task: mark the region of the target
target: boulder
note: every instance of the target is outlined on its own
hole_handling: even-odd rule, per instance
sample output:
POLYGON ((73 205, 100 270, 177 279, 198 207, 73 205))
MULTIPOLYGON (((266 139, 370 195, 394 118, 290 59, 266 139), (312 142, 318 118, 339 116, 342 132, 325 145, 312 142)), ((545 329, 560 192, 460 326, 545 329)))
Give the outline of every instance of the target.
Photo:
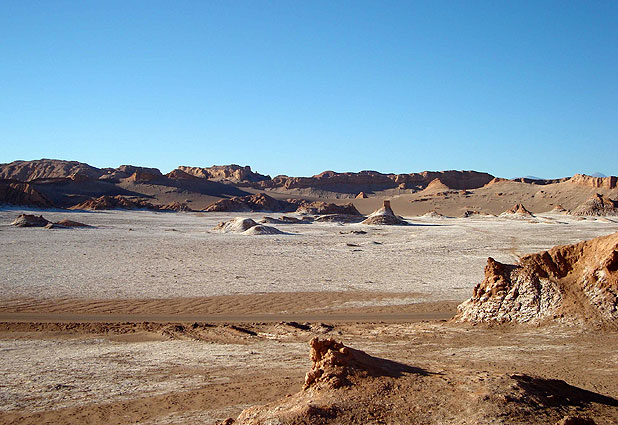
POLYGON ((47 226, 50 222, 48 220, 41 216, 32 215, 28 214, 21 214, 10 224, 18 227, 43 227, 47 226))
POLYGON ((227 221, 221 222, 216 226, 212 230, 223 233, 240 233, 244 232, 250 228, 259 225, 255 221, 249 218, 237 217, 227 221))

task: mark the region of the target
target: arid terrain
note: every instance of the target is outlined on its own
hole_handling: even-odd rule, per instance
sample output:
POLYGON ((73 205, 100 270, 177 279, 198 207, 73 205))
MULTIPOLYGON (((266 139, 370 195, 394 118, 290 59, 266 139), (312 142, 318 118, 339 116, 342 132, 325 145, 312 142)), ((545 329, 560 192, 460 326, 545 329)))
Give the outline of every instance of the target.
POLYGON ((555 180, 499 179, 485 173, 456 171, 399 174, 326 172, 312 177, 263 176, 247 167, 180 167, 165 176, 157 169, 127 166, 102 170, 77 162, 45 160, 0 165, 2 206, 0 216, 0 423, 126 424, 233 424, 344 424, 618 423, 618 232, 616 177, 598 178, 581 175, 555 180))
MULTIPOLYGON (((411 409, 383 423, 551 423, 569 414, 593 416, 597 423, 616 423, 617 415, 618 332, 602 325, 576 326, 559 322, 543 326, 489 326, 447 322, 482 279, 487 256, 511 264, 526 254, 618 232, 617 217, 576 217, 559 213, 458 218, 405 216, 408 226, 369 225, 358 223, 304 222, 281 224, 281 213, 214 213, 192 212, 24 210, 6 207, 0 211, 1 246, 0 351, 1 423, 195 424, 234 418, 245 408, 276 401, 301 390, 304 375, 311 367, 308 342, 313 337, 330 337, 375 356, 404 364, 424 374, 407 373, 391 382, 375 381, 364 394, 393 384, 411 395, 402 401, 390 390, 383 394, 384 402, 411 409), (472 394, 509 392, 513 378, 525 389, 520 408, 513 410, 498 403, 485 403, 473 413, 451 403, 472 394), (217 224, 238 216, 266 222, 282 233, 262 235, 221 231, 217 224), (21 213, 41 215, 49 221, 71 220, 92 226, 85 228, 27 228, 9 225, 21 213), (540 408, 537 392, 550 388, 558 407, 540 408), (439 405, 449 406, 431 416, 426 410, 439 405)), ((311 408, 304 417, 310 423, 381 423, 383 416, 360 410, 354 420, 340 412, 314 417, 311 408)))

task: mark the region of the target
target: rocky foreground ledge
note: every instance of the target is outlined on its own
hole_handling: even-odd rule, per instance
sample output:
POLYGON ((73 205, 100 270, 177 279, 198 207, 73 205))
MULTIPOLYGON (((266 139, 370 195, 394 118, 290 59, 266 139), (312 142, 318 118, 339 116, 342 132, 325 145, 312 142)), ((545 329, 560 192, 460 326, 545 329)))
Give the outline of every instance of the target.
POLYGON ((592 323, 618 329, 618 232, 610 235, 570 245, 558 246, 546 251, 525 256, 513 265, 499 263, 490 257, 485 268, 485 279, 474 288, 473 296, 459 306, 454 321, 459 322, 486 323, 503 323, 507 322, 539 324, 550 321, 556 321, 564 323, 592 323))
POLYGON ((521 374, 502 374, 483 371, 442 369, 430 370, 375 357, 331 339, 313 338, 310 343, 311 368, 300 391, 279 401, 246 409, 235 419, 230 418, 220 423, 225 425, 308 424, 529 424, 593 424, 614 423, 618 418, 618 400, 596 393, 572 386, 563 381, 521 374))

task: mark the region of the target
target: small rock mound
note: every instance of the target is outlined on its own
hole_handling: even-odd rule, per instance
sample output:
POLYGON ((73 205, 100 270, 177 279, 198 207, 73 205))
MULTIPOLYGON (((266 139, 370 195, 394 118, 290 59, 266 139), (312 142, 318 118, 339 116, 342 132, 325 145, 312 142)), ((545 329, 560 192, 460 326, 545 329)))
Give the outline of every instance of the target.
POLYGON ((610 199, 609 198, 597 193, 569 213, 570 215, 577 216, 597 216, 618 215, 618 202, 610 199))
POLYGON ((301 219, 295 217, 287 216, 283 216, 279 218, 265 217, 258 222, 265 224, 305 224, 310 223, 314 220, 308 217, 304 217, 301 219))
POLYGON ((616 327, 618 320, 618 233, 575 244, 555 247, 550 250, 522 257, 517 264, 513 265, 499 263, 490 257, 487 262, 484 280, 474 288, 473 296, 458 307, 458 313, 453 320, 463 322, 490 323, 517 322, 522 323, 537 323, 552 319, 570 323, 594 322, 616 327))
POLYGON ((400 217, 395 215, 390 205, 390 201, 385 200, 382 207, 371 214, 364 220, 363 219, 362 224, 375 225, 407 225, 408 223, 400 217))
POLYGON ((269 226, 261 225, 257 224, 257 225, 251 227, 245 231, 244 230, 243 234, 248 235, 266 235, 279 234, 283 234, 283 232, 273 227, 269 226))
POLYGON ((259 225, 255 221, 249 218, 236 217, 226 222, 221 222, 212 229, 222 233, 240 233, 244 232, 253 227, 259 225))
POLYGON ((319 201, 303 204, 296 209, 296 213, 302 214, 319 215, 331 215, 338 214, 342 215, 361 216, 360 212, 356 208, 352 203, 341 205, 319 201))
POLYGON ((193 210, 186 203, 182 203, 175 201, 160 207, 161 210, 165 211, 186 212, 190 212, 193 210))
POLYGON ((549 212, 557 214, 563 214, 568 213, 568 210, 563 207, 562 205, 558 204, 549 212))
POLYGON ((520 203, 516 203, 513 207, 501 214, 501 216, 512 216, 514 215, 522 217, 533 217, 533 215, 530 211, 526 209, 524 205, 520 203))
POLYGON ((390 361, 373 357, 362 351, 347 347, 342 343, 331 338, 322 340, 315 336, 310 342, 310 357, 312 364, 310 371, 306 373, 303 389, 307 389, 311 387, 326 388, 338 388, 342 386, 349 385, 355 380, 369 376, 398 376, 404 371, 410 372, 412 368, 390 361))
POLYGON ((323 215, 316 218, 315 219, 316 222, 345 223, 358 223, 365 219, 365 217, 361 215, 361 216, 345 214, 329 214, 323 215))
POLYGON ((87 228, 92 227, 86 224, 66 219, 64 219, 54 223, 48 223, 45 227, 49 229, 58 229, 79 228, 87 228))
POLYGON ((282 212, 290 211, 292 207, 290 203, 286 201, 279 201, 263 193, 257 194, 238 197, 234 197, 227 199, 222 199, 216 202, 204 209, 205 212, 242 212, 259 211, 282 212))
POLYGON ((445 218, 446 216, 442 215, 444 214, 439 213, 434 210, 433 210, 424 214, 422 217, 433 218, 445 218))
POLYGON ((32 215, 28 214, 21 214, 10 224, 17 227, 44 227, 51 223, 41 215, 41 216, 32 215))

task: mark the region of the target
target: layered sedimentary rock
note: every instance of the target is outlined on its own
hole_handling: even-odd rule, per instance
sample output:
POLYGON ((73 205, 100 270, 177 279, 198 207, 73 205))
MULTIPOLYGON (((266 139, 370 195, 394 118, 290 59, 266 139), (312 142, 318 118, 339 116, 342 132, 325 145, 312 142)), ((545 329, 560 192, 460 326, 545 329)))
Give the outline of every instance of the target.
POLYGON ((269 176, 259 174, 252 171, 250 166, 241 166, 234 164, 229 165, 206 167, 198 167, 180 166, 176 169, 185 173, 185 174, 200 178, 218 181, 245 182, 257 182, 267 180, 271 180, 269 176))
POLYGON ((203 210, 207 212, 246 212, 253 211, 276 212, 286 212, 293 211, 295 208, 290 202, 277 200, 263 193, 257 194, 238 197, 234 197, 227 199, 223 199, 215 202, 203 210))
POLYGON ((112 196, 105 195, 100 197, 87 200, 71 207, 70 209, 77 210, 97 210, 120 209, 151 209, 156 210, 160 208, 146 201, 139 199, 130 199, 120 195, 112 196))
POLYGON ((50 222, 41 215, 37 216, 28 214, 21 214, 10 224, 17 227, 43 227, 47 226, 50 222))
POLYGON ((341 214, 347 215, 360 216, 360 213, 352 203, 341 205, 319 201, 314 201, 316 202, 303 203, 297 208, 296 212, 300 214, 320 215, 341 214))
POLYGON ((16 161, 6 164, 0 164, 0 178, 16 180, 23 182, 27 182, 39 179, 60 178, 68 178, 79 181, 90 179, 97 179, 103 174, 102 170, 80 162, 49 159, 43 159, 31 161, 16 161))
POLYGON ((511 265, 498 262, 490 257, 485 268, 485 276, 482 282, 474 288, 473 296, 458 307, 458 313, 453 320, 482 323, 501 323, 505 322, 538 323, 548 320, 558 320, 566 322, 595 322, 608 324, 612 326, 618 325, 618 232, 610 235, 571 245, 558 246, 546 251, 522 257, 516 264, 511 265))
POLYGON ((159 207, 160 210, 165 211, 186 212, 194 211, 187 205, 189 204, 186 203, 176 202, 172 202, 163 206, 159 207))
POLYGON ((618 215, 618 202, 610 199, 607 197, 597 193, 576 208, 569 212, 570 215, 579 216, 595 216, 618 215))
POLYGON ((240 233, 248 235, 263 235, 280 234, 284 233, 273 227, 262 225, 249 218, 237 217, 228 221, 221 222, 213 228, 214 231, 222 233, 240 233))
POLYGON ((618 181, 618 177, 614 176, 604 177, 593 177, 588 175, 582 174, 575 174, 574 176, 566 180, 569 183, 596 188, 600 188, 613 189, 617 187, 618 181))
POLYGON ((433 180, 438 179, 450 189, 469 189, 481 187, 493 179, 490 174, 471 171, 451 171, 433 172, 427 171, 419 173, 401 174, 383 174, 376 171, 363 171, 356 173, 349 172, 340 173, 329 170, 311 177, 295 177, 279 176, 267 181, 260 182, 259 186, 265 188, 298 189, 317 189, 355 194, 361 191, 369 191, 399 188, 407 188, 421 190, 427 187, 433 180))
POLYGON ((20 205, 40 207, 41 208, 50 208, 54 206, 52 201, 38 191, 30 184, 7 180, 0 181, 0 204, 20 205))
POLYGON ((526 209, 524 205, 520 203, 517 203, 512 207, 504 212, 499 216, 504 217, 514 217, 529 218, 533 217, 533 215, 530 211, 526 209))
POLYGON ((369 215, 366 219, 362 221, 362 224, 377 225, 407 225, 408 223, 397 215, 395 215, 390 205, 390 201, 384 201, 383 206, 369 215))

